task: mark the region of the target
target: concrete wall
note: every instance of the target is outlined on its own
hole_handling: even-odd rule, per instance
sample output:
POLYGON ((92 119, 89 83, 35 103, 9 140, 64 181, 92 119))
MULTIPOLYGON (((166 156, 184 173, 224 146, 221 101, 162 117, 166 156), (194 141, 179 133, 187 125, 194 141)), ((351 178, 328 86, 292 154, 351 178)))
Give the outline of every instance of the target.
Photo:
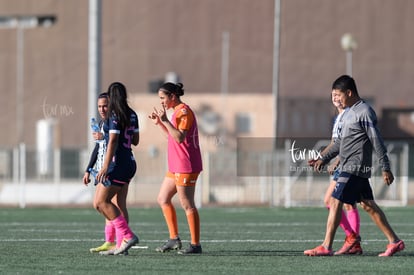
MULTIPOLYGON (((103 90, 113 81, 123 81, 132 95, 143 95, 148 92, 150 80, 163 78, 169 70, 177 73, 191 94, 219 94, 221 90, 222 33, 226 31, 230 34, 228 91, 230 96, 234 94, 271 94, 272 85, 274 0, 209 0, 203 1, 181 0, 121 0, 117 1, 102 1, 102 76, 101 85, 103 90)), ((351 0, 347 1, 337 0, 282 0, 281 11, 280 79, 279 92, 282 101, 287 98, 329 101, 330 85, 338 75, 345 73, 345 54, 340 45, 340 38, 346 32, 352 33, 359 44, 353 55, 353 71, 362 96, 371 99, 380 117, 383 108, 405 108, 413 106, 412 85, 414 66, 414 39, 412 35, 414 2, 409 0, 351 0)), ((24 142, 30 146, 35 145, 35 125, 38 120, 51 116, 57 118, 62 126, 61 145, 67 148, 86 148, 89 139, 86 134, 87 124, 88 1, 22 0, 16 1, 0 0, 1 15, 24 15, 53 14, 57 16, 56 24, 50 28, 29 29, 24 32, 24 102, 16 102, 16 29, 0 29, 0 92, 3 104, 0 110, 0 127, 7 130, 0 137, 0 144, 4 147, 16 146, 16 104, 22 104, 24 111, 24 142)), ((292 117, 296 113, 303 113, 298 117, 306 117, 306 113, 320 111, 317 107, 313 109, 287 109, 287 117, 292 117)), ((262 122, 271 127, 273 118, 268 114, 262 122)), ((289 126, 282 135, 293 135, 289 126)), ((229 99, 228 106, 234 103, 229 99)))

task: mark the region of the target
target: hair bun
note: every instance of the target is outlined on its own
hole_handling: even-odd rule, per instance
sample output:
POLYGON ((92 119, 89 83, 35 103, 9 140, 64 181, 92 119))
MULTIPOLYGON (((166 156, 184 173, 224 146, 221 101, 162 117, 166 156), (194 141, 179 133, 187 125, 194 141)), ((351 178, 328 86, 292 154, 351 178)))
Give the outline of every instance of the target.
POLYGON ((179 82, 179 83, 176 84, 176 94, 177 96, 181 96, 185 94, 184 93, 183 84, 179 82))
POLYGON ((183 84, 181 83, 175 83, 177 84, 170 82, 165 82, 160 88, 160 90, 166 91, 169 94, 173 94, 177 96, 181 96, 185 94, 184 93, 183 84))

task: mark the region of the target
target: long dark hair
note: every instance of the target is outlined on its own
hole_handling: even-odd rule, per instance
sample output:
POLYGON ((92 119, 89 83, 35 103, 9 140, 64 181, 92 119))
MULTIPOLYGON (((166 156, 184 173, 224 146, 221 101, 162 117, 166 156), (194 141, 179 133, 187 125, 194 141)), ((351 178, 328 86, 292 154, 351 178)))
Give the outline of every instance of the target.
POLYGON ((130 118, 131 110, 127 102, 127 94, 126 87, 122 83, 118 82, 113 82, 108 88, 109 105, 108 108, 109 114, 116 116, 119 122, 121 130, 130 126, 130 118))

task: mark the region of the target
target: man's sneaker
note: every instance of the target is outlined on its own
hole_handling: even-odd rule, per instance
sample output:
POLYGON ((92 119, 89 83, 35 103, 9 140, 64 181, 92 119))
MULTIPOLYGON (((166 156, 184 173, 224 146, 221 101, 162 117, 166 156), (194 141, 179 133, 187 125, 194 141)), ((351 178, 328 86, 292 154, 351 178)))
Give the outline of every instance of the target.
POLYGON ((163 253, 172 250, 178 250, 182 248, 182 244, 180 238, 178 237, 174 239, 170 239, 161 246, 156 248, 155 250, 158 252, 162 252, 163 253))
POLYGON ((311 256, 332 256, 333 254, 333 250, 327 249, 323 246, 321 245, 313 249, 307 250, 304 251, 304 255, 311 256))
POLYGON ((178 254, 200 254, 202 253, 202 249, 201 245, 196 245, 190 244, 188 248, 186 249, 185 249, 178 251, 178 254))
POLYGON ((392 256, 397 252, 404 250, 405 246, 404 242, 401 240, 397 241, 399 242, 389 244, 388 243, 387 248, 385 252, 378 255, 380 257, 387 257, 392 256))
POLYGON ((115 255, 123 254, 124 252, 129 251, 127 250, 136 244, 139 243, 139 240, 137 236, 135 234, 131 239, 127 240, 128 239, 123 239, 122 243, 119 248, 115 249, 114 254, 115 255))
POLYGON ((106 251, 110 250, 115 249, 115 243, 113 242, 105 242, 105 243, 98 247, 92 248, 90 250, 91 253, 96 252, 106 251))
POLYGON ((348 254, 353 255, 359 255, 363 254, 363 252, 362 248, 360 244, 360 242, 357 242, 348 252, 348 254))
POLYGON ((353 248, 354 247, 356 243, 360 242, 361 238, 355 234, 353 233, 347 236, 346 235, 345 241, 341 249, 340 249, 333 254, 338 255, 349 254, 349 250, 353 248))

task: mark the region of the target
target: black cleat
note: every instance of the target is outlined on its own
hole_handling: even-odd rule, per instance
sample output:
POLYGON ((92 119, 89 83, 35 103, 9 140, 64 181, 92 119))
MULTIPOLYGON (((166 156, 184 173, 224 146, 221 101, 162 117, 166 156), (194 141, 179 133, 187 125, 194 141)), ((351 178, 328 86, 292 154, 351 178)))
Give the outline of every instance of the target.
POLYGON ((161 246, 156 248, 155 251, 163 253, 172 250, 178 250, 182 248, 182 244, 180 238, 178 237, 174 239, 170 239, 161 246))
POLYGON ((200 254, 202 253, 202 249, 201 245, 196 245, 190 244, 188 248, 186 249, 181 250, 177 253, 180 254, 200 254))

